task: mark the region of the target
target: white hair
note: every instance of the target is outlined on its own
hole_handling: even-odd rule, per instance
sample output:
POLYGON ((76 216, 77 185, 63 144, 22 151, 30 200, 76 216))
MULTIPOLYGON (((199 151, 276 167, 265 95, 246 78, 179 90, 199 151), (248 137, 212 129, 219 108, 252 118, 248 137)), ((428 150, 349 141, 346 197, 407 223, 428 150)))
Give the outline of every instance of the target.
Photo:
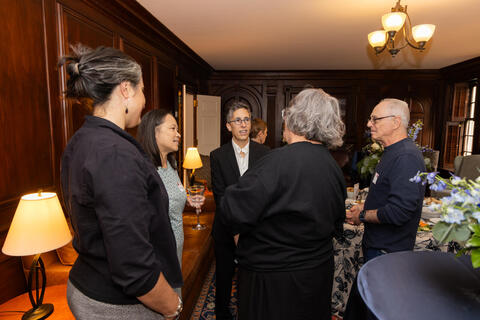
POLYGON ((342 138, 345 132, 345 126, 341 118, 338 101, 337 99, 329 95, 321 89, 305 89, 295 96, 286 110, 285 121, 286 125, 290 131, 297 135, 302 136, 309 140, 317 141, 325 144, 329 147, 340 147, 343 143, 342 138))
POLYGON ((399 116, 401 119, 402 126, 406 129, 407 129, 409 124, 410 118, 410 111, 407 103, 401 100, 390 98, 386 98, 388 99, 384 99, 379 103, 385 103, 385 105, 388 109, 392 115, 399 116))

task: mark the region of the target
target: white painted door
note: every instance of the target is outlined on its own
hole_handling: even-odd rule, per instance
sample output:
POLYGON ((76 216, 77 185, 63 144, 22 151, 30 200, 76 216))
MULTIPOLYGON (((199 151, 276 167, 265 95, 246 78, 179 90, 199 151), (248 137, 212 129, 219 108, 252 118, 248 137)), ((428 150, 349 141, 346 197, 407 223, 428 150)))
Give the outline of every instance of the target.
POLYGON ((217 96, 197 95, 198 104, 197 117, 197 125, 198 149, 200 154, 205 155, 209 155, 211 151, 212 151, 220 146, 220 127, 222 122, 221 115, 221 97, 217 96))

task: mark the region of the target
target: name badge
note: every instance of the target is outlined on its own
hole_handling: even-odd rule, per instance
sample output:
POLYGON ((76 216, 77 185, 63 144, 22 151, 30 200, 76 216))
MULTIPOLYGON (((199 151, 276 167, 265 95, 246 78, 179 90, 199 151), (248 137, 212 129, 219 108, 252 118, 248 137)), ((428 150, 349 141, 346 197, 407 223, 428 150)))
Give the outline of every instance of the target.
POLYGON ((379 176, 378 172, 375 172, 374 179, 373 177, 372 181, 375 185, 379 176))

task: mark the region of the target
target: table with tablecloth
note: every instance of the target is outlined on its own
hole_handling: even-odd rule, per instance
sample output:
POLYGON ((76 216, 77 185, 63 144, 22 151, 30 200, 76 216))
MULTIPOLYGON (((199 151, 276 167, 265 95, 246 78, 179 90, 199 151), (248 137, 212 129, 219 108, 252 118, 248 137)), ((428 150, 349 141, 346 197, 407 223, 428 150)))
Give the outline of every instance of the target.
MULTIPOLYGON (((334 239, 335 268, 332 295, 332 314, 342 317, 344 312, 351 286, 360 268, 363 264, 362 243, 363 232, 364 230, 363 225, 357 226, 353 226, 349 224, 344 224, 344 230, 342 239, 334 239)), ((418 231, 414 251, 436 251, 440 250, 446 252, 457 251, 453 244, 438 245, 437 241, 434 239, 431 231, 418 231)))

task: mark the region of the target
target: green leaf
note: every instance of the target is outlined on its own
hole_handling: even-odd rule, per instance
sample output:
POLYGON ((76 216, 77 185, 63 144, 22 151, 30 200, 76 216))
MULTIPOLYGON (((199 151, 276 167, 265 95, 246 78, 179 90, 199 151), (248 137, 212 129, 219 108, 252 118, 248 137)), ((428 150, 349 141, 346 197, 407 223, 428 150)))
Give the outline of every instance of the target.
POLYGON ((479 248, 471 251, 471 258, 472 264, 474 268, 479 268, 480 266, 480 248, 479 248))
POLYGON ((480 236, 478 236, 474 235, 466 244, 466 246, 471 247, 479 247, 480 249, 480 236))
POLYGON ((454 240, 458 242, 464 242, 469 239, 471 233, 467 225, 449 224, 445 222, 441 221, 436 224, 432 230, 434 238, 438 240, 439 242, 444 243, 454 240))
POLYGON ((480 224, 470 224, 469 227, 470 230, 475 234, 479 236, 480 236, 480 224))
POLYGON ((459 242, 463 242, 467 241, 470 237, 471 236, 471 232, 468 227, 468 225, 461 225, 455 224, 455 225, 450 236, 451 236, 451 239, 448 241, 453 240, 455 240, 459 242))
POLYGON ((450 225, 445 222, 441 221, 436 224, 435 225, 432 230, 433 235, 436 240, 442 243, 446 242, 452 229, 450 225))

